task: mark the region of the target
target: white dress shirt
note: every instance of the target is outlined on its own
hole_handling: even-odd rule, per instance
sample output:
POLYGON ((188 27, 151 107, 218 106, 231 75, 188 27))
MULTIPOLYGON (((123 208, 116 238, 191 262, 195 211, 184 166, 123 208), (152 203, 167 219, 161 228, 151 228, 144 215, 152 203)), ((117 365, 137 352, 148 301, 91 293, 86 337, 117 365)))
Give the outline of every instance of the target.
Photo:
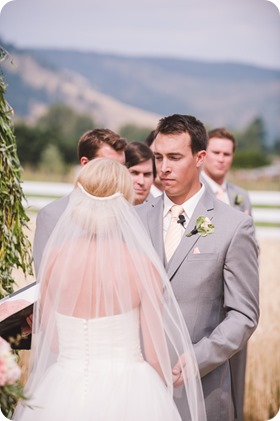
MULTIPOLYGON (((199 201, 205 190, 205 188, 203 184, 201 188, 194 196, 193 196, 181 205, 182 206, 184 210, 183 214, 186 220, 184 227, 181 224, 182 230, 182 237, 184 233, 189 221, 190 220, 197 205, 199 201)), ((165 241, 165 239, 166 233, 170 224, 171 220, 171 213, 169 212, 172 206, 175 205, 168 197, 164 191, 164 197, 163 220, 163 236, 165 241)))
POLYGON ((224 198, 224 200, 223 201, 228 204, 230 204, 229 195, 228 197, 227 188, 227 182, 225 181, 220 185, 218 184, 211 178, 202 170, 201 173, 203 176, 203 177, 215 195, 216 197, 218 192, 222 187, 224 198))

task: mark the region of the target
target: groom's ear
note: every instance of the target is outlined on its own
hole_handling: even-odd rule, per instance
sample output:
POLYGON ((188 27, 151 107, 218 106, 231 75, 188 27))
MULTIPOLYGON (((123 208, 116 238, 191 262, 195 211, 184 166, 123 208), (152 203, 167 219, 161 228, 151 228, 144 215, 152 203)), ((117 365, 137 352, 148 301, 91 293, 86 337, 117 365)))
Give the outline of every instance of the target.
POLYGON ((206 155, 206 151, 204 150, 200 150, 202 151, 197 152, 196 157, 196 166, 200 168, 203 163, 204 159, 206 155))

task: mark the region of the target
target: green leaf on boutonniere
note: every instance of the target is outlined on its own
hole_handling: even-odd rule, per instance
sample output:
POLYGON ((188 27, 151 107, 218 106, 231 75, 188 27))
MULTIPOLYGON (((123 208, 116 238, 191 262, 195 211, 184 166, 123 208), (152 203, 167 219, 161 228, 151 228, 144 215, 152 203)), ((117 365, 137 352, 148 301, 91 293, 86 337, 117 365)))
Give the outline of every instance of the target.
POLYGON ((236 194, 234 201, 234 204, 237 205, 241 205, 243 202, 244 201, 242 195, 236 194))
POLYGON ((208 217, 200 216, 196 219, 196 224, 194 228, 191 232, 187 233, 186 236, 189 237, 198 233, 199 234, 204 237, 205 236, 214 232, 214 223, 213 225, 208 217))

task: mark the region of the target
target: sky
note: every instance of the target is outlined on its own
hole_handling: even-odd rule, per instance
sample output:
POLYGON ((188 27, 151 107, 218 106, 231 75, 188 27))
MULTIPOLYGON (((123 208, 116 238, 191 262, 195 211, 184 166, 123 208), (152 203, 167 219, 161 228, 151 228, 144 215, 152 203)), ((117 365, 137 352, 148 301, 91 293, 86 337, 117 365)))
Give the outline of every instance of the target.
POLYGON ((14 0, 4 4, 7 0, 0 0, 0 39, 20 47, 58 48, 118 54, 129 56, 171 57, 212 61, 225 61, 245 63, 280 70, 280 1, 256 0, 14 0))

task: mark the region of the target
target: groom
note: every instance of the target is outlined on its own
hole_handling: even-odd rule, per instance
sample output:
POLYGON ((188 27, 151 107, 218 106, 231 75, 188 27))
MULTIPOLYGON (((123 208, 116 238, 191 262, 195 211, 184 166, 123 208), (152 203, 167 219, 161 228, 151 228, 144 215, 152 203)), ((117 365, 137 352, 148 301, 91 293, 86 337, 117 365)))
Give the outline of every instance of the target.
MULTIPOLYGON (((165 187, 164 194, 136 208, 147 229, 153 244, 164 264, 191 336, 202 380, 207 416, 208 421, 233 421, 236 414, 236 408, 231 386, 231 377, 229 359, 237 352, 243 348, 257 326, 259 315, 258 290, 258 255, 252 218, 234 209, 212 196, 199 181, 199 171, 206 153, 207 133, 202 123, 192 116, 175 114, 160 120, 156 132, 154 151, 158 176, 165 187), (179 205, 179 215, 173 217, 173 205, 179 205), (199 216, 203 226, 198 223, 199 216)), ((174 374, 178 377, 175 383, 175 387, 182 383, 181 375, 174 366, 174 374)), ((183 420, 187 420, 187 415, 183 413, 180 398, 176 402, 183 420)))

